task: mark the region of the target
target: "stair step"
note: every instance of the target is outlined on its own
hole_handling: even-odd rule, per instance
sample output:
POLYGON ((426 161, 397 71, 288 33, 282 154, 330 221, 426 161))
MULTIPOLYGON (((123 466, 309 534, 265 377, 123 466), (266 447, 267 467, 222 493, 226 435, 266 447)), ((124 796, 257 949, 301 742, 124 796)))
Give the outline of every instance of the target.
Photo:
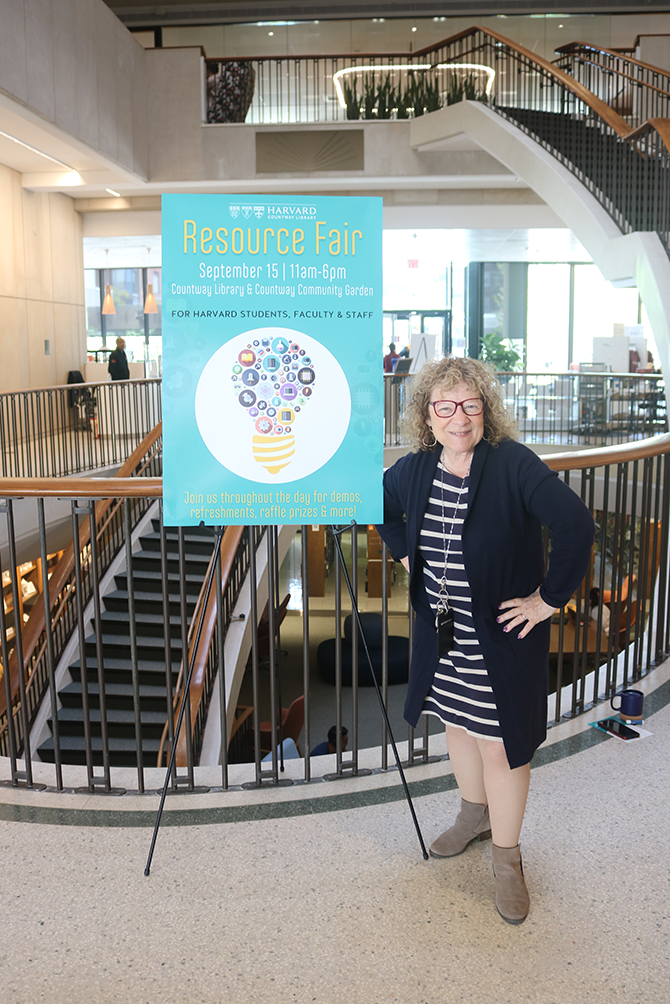
MULTIPOLYGON (((134 739, 118 738, 109 738, 109 747, 110 765, 119 767, 126 766, 136 767, 137 759, 134 739)), ((60 747, 63 763, 78 765, 86 765, 86 746, 83 736, 61 736, 60 747)), ((142 742, 143 763, 147 766, 154 766, 160 745, 159 739, 147 739, 142 742)), ((42 761, 54 763, 54 744, 52 736, 41 744, 37 751, 42 761)), ((94 735, 91 739, 94 766, 102 766, 102 739, 94 735)))
MULTIPOLYGON (((135 607, 137 612, 159 615, 162 619, 164 613, 161 595, 153 592, 148 592, 141 590, 134 590, 135 607)), ((117 589, 103 597, 106 610, 128 612, 128 590, 117 589)), ((180 600, 178 594, 171 594, 169 598, 169 609, 171 617, 175 616, 180 619, 180 600)), ((193 593, 186 603, 187 615, 191 615, 195 607, 197 598, 193 593)))
MULTIPOLYGON (((190 527, 184 538, 184 545, 186 552, 195 553, 206 555, 208 561, 214 548, 214 534, 208 536, 191 534, 190 527)), ((140 539, 143 550, 160 553, 161 543, 160 532, 154 532, 150 534, 144 534, 140 539)), ((168 534, 166 542, 168 553, 171 557, 178 553, 178 534, 168 534)))
MULTIPOLYGON (((109 738, 135 738, 135 718, 133 709, 115 708, 107 708, 106 719, 109 738)), ((62 707, 58 713, 59 736, 84 735, 84 722, 83 707, 62 707)), ((166 721, 167 710, 161 711, 141 710, 141 738, 161 738, 166 721)), ((89 709, 92 736, 101 736, 101 716, 99 707, 89 709)), ((53 720, 49 718, 48 725, 53 734, 53 720)))
MULTIPOLYGON (((162 594, 162 574, 159 568, 155 570, 143 569, 134 569, 133 580, 141 591, 162 594)), ((202 585, 203 577, 187 571, 185 578, 186 596, 197 599, 202 585)), ((168 587, 170 596, 179 597, 180 577, 177 572, 168 572, 168 587)), ((127 591, 127 572, 115 574, 115 582, 117 589, 127 591)))
MULTIPOLYGON (((152 614, 136 611, 135 622, 138 641, 145 638, 158 637, 163 638, 165 620, 162 614, 152 614)), ((128 612, 107 610, 101 614, 101 623, 104 636, 128 636, 130 632, 130 622, 128 612)), ((181 638, 181 616, 170 616, 171 640, 181 638)), ((187 619, 187 628, 191 621, 190 615, 187 619)))
MULTIPOLYGON (((140 682, 139 691, 142 711, 161 713, 165 716, 167 712, 167 703, 165 686, 158 686, 140 682)), ((134 698, 132 685, 121 683, 107 683, 105 689, 106 704, 108 712, 113 709, 132 711, 134 698)), ((58 692, 64 709, 73 710, 82 706, 82 683, 78 680, 72 682, 58 692)), ((97 683, 89 682, 88 686, 89 710, 99 709, 99 688, 97 683)))

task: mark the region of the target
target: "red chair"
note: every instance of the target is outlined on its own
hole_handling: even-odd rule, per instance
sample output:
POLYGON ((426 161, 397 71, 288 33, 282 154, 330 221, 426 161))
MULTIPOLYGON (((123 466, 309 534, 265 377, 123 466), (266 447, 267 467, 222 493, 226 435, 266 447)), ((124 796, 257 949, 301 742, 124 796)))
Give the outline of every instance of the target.
MULTIPOLYGON (((633 574, 632 578, 627 575, 623 581, 621 588, 620 597, 623 609, 625 607, 629 594, 629 590, 632 591, 636 584, 636 578, 633 574)), ((610 590, 603 590, 602 601, 611 608, 619 602, 619 594, 610 590)))
MULTIPOLYGON (((270 650, 269 623, 269 601, 265 606, 259 622, 257 635, 258 639, 258 648, 259 656, 264 657, 268 657, 270 650)), ((288 605, 292 596, 289 592, 284 598, 279 606, 275 620, 275 633, 286 617, 288 605)))
MULTIPOLYGON (((304 709, 304 694, 293 701, 288 709, 282 707, 282 739, 291 738, 295 743, 301 756, 303 755, 298 745, 298 739, 303 727, 305 714, 304 709)), ((272 750, 271 721, 260 722, 259 727, 261 750, 266 753, 272 750)), ((279 728, 276 735, 279 742, 279 728)))

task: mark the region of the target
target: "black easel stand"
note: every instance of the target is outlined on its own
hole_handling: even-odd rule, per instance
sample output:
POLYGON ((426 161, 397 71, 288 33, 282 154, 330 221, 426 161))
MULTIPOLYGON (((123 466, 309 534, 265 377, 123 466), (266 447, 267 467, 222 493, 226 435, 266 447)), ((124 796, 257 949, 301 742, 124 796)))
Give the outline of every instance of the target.
POLYGON ((388 716, 370 654, 361 621, 358 607, 342 551, 340 540, 340 534, 356 524, 353 520, 349 525, 338 528, 333 526, 333 534, 339 558, 349 593, 358 630, 362 639, 370 670, 385 723, 393 750, 396 764, 402 783, 409 808, 420 844, 424 860, 428 860, 429 856, 427 852, 399 756, 388 716))
MULTIPOLYGON (((224 527, 216 527, 216 542, 213 554, 204 602, 201 609, 200 620, 190 662, 172 746, 170 758, 167 769, 148 857, 144 872, 144 876, 149 876, 154 851, 170 780, 174 765, 179 736, 182 725, 193 672, 204 620, 205 611, 208 603, 216 567, 219 557, 224 527)), ((187 639, 183 639, 183 651, 187 651, 187 639)))

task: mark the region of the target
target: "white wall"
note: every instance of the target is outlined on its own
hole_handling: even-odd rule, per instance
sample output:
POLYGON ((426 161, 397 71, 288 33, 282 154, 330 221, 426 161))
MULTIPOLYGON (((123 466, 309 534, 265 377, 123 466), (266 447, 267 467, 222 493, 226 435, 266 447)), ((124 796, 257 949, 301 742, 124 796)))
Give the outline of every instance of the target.
POLYGON ((82 369, 86 356, 82 223, 71 198, 60 194, 37 194, 21 189, 21 175, 0 164, 0 218, 2 229, 0 250, 0 392, 66 383, 69 369, 82 369), (45 354, 45 338, 50 342, 50 355, 45 354))
POLYGON ((137 174, 146 177, 148 157, 146 126, 147 89, 145 51, 102 0, 0 0, 0 91, 60 130, 137 174))

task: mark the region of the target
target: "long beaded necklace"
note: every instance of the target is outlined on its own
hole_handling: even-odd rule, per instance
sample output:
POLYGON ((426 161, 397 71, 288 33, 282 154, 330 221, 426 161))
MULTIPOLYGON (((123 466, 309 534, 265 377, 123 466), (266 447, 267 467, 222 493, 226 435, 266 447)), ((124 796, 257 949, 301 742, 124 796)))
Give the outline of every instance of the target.
MULTIPOLYGON (((445 548, 444 559, 444 566, 442 578, 438 581, 439 589, 437 604, 437 610, 438 618, 440 613, 446 614, 449 609, 449 598, 447 586, 447 576, 448 560, 451 542, 457 517, 458 505, 465 489, 465 481, 469 475, 469 471, 462 479, 460 488, 458 489, 458 498, 454 504, 453 516, 451 522, 449 533, 444 535, 445 548)), ((443 463, 440 463, 440 483, 442 518, 444 519, 445 502, 444 497, 444 473, 446 469, 443 463)))

